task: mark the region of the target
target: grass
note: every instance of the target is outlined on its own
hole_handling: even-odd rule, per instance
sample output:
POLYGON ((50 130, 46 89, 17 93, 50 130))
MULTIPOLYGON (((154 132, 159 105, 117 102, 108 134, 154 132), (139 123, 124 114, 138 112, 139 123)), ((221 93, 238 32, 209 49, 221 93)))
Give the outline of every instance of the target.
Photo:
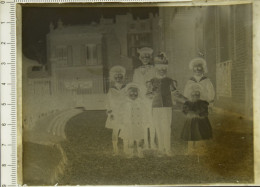
POLYGON ((157 157, 151 154, 142 159, 139 158, 127 159, 121 156, 116 157, 112 156, 111 131, 104 128, 106 119, 105 112, 101 111, 87 111, 69 120, 66 129, 67 139, 62 145, 68 157, 69 163, 63 177, 57 182, 61 185, 114 185, 153 184, 190 184, 194 183, 198 184, 205 183, 253 183, 253 148, 252 123, 240 118, 235 118, 219 115, 212 115, 211 119, 214 133, 214 137, 209 146, 207 155, 200 158, 199 163, 196 156, 185 156, 177 153, 183 153, 186 148, 186 144, 180 140, 178 135, 181 129, 182 121, 180 114, 174 116, 175 124, 172 129, 172 149, 176 156, 168 157, 157 157))

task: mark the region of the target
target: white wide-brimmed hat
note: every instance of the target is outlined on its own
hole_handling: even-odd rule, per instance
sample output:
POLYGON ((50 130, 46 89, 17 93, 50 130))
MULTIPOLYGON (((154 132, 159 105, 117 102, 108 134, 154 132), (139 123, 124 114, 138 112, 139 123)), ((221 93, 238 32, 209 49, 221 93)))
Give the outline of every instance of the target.
POLYGON ((139 84, 138 84, 134 82, 131 82, 127 84, 125 88, 126 92, 131 88, 137 88, 138 90, 139 91, 140 91, 140 87, 139 84))
POLYGON ((124 77, 126 73, 126 69, 122 66, 116 65, 118 66, 113 66, 110 70, 109 75, 110 73, 110 78, 113 79, 115 74, 122 74, 124 77))
POLYGON ((141 54, 139 55, 144 54, 152 54, 153 53, 153 49, 152 49, 148 47, 142 47, 144 48, 137 49, 137 53, 141 54))
POLYGON ((203 68, 205 74, 206 73, 208 72, 207 68, 207 64, 205 60, 206 59, 200 58, 202 57, 198 57, 193 59, 192 59, 189 64, 189 69, 193 70, 193 67, 196 65, 201 64, 203 68))

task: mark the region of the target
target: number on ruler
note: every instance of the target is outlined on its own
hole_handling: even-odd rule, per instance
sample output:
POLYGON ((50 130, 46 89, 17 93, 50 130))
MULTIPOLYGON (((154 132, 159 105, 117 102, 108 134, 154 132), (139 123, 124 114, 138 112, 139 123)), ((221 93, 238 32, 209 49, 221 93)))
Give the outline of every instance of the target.
POLYGON ((2 106, 5 106, 7 104, 5 103, 1 103, 2 106))
POLYGON ((6 85, 6 83, 1 83, 2 85, 6 85))
POLYGON ((6 187, 6 185, 4 184, 2 184, 2 187, 6 187))
POLYGON ((6 167, 6 164, 3 164, 0 166, 5 167, 6 167))
POLYGON ((1 45, 5 45, 7 43, 5 42, 1 42, 1 45))
POLYGON ((0 4, 5 4, 5 1, 0 1, 0 4))
POLYGON ((6 123, 1 123, 1 126, 6 126, 6 123))
POLYGON ((3 147, 7 146, 5 145, 7 144, 2 144, 3 147))
POLYGON ((1 62, 1 65, 6 65, 6 62, 1 62))

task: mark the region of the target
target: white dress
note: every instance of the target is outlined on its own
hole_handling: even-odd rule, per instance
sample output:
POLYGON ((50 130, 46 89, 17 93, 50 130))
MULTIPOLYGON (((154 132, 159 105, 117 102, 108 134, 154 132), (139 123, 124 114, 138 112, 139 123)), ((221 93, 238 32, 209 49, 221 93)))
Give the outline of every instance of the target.
POLYGON ((146 93, 147 88, 146 87, 146 82, 150 80, 155 77, 155 70, 153 66, 151 65, 147 65, 145 66, 141 66, 134 70, 133 78, 133 82, 137 83, 140 87, 141 97, 144 97, 146 93))
POLYGON ((199 79, 201 80, 196 80, 195 77, 190 78, 187 82, 184 89, 184 96, 190 100, 191 98, 191 87, 195 85, 199 86, 201 90, 200 97, 200 99, 208 102, 211 103, 214 101, 215 95, 215 91, 211 81, 210 80, 210 79, 205 76, 203 76, 199 79))
POLYGON ((142 99, 143 105, 144 117, 143 115, 144 121, 144 126, 148 128, 153 126, 152 119, 152 100, 148 98, 146 98, 147 89, 146 85, 147 81, 149 81, 153 78, 154 78, 156 74, 155 69, 152 65, 147 65, 145 66, 141 66, 134 70, 133 81, 133 82, 137 83, 140 87, 140 98, 142 99))
POLYGON ((144 132, 143 117, 144 119, 143 113, 144 109, 143 111, 142 101, 139 98, 135 100, 130 100, 132 99, 127 98, 125 102, 121 105, 120 110, 121 108, 121 114, 122 120, 121 120, 123 124, 121 129, 120 136, 122 138, 125 140, 132 141, 138 141, 144 139, 144 132))
POLYGON ((107 94, 107 98, 106 107, 107 111, 111 111, 112 116, 113 114, 113 119, 110 118, 110 115, 108 115, 108 116, 105 127, 111 129, 120 129, 122 125, 122 123, 120 120, 120 107, 124 101, 125 97, 125 91, 124 89, 125 85, 124 85, 120 88, 122 89, 119 89, 115 87, 111 87, 108 92, 107 94))

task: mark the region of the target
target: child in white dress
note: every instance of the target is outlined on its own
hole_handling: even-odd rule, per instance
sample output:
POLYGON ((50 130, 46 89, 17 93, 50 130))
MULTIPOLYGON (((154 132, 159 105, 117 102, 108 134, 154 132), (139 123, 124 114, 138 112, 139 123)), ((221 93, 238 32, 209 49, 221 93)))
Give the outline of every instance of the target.
POLYGON ((120 106, 124 100, 124 89, 125 85, 124 82, 125 74, 126 72, 124 67, 120 66, 113 66, 110 71, 110 75, 111 85, 107 94, 107 106, 106 106, 108 118, 107 117, 106 125, 105 127, 113 130, 112 135, 112 140, 114 155, 118 155, 118 138, 122 123, 120 120, 120 106))
POLYGON ((142 148, 142 144, 141 144, 144 138, 144 109, 142 99, 140 99, 140 90, 138 85, 134 83, 129 83, 126 87, 127 97, 121 108, 123 125, 120 133, 120 137, 122 137, 124 142, 124 151, 129 158, 134 157, 135 145, 136 142, 136 148, 138 158, 139 157, 143 157, 142 148))

